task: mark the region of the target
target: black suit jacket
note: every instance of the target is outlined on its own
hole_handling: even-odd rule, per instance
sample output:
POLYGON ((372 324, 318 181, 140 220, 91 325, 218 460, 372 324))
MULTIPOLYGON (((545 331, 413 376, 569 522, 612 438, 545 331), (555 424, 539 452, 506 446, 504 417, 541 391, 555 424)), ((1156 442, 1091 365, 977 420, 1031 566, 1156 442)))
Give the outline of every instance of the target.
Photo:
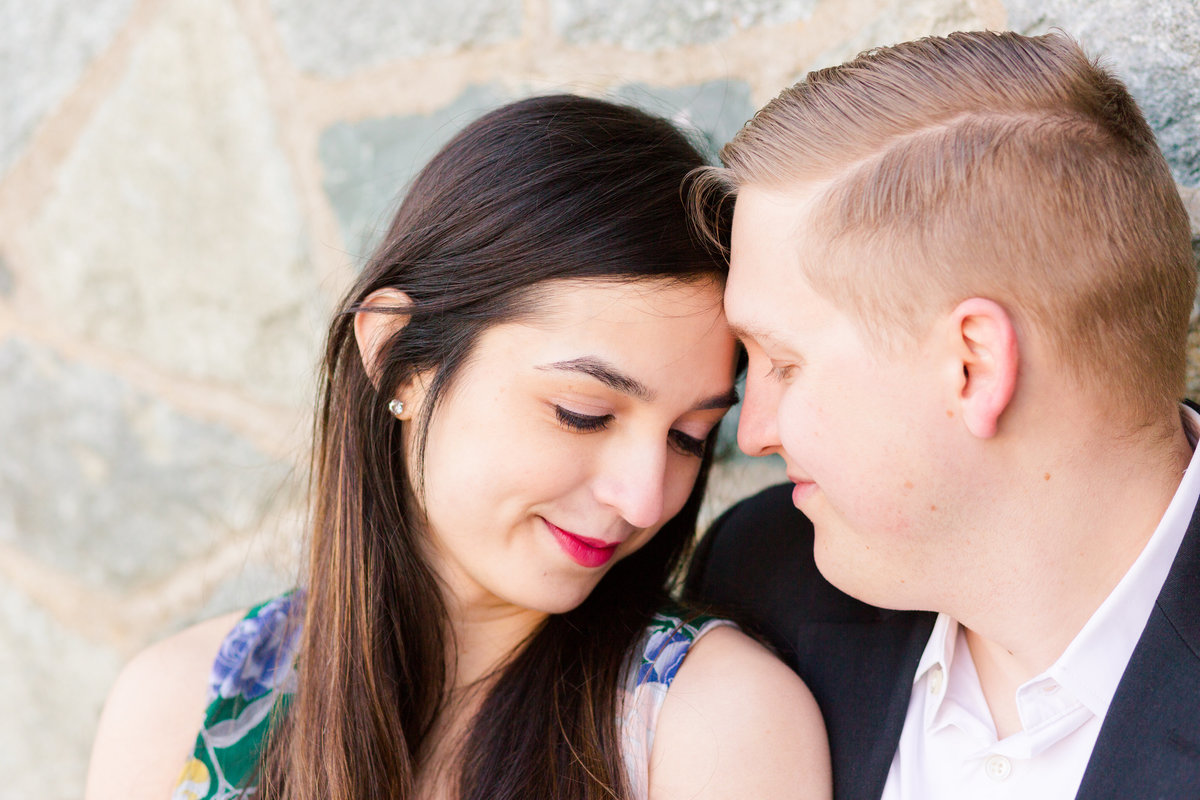
MULTIPOLYGON (((791 484, 771 488, 733 507, 718 520, 701 542, 684 591, 692 600, 738 616, 772 642, 784 659, 806 681, 822 710, 830 738, 836 800, 879 799, 902 731, 916 667, 935 622, 934 613, 889 611, 864 604, 837 590, 822 577, 814 565, 812 525, 790 502, 791 484)), ((1198 509, 1109 709, 1076 797, 1080 800, 1117 798, 1133 800, 1200 800, 1200 513, 1198 509)))

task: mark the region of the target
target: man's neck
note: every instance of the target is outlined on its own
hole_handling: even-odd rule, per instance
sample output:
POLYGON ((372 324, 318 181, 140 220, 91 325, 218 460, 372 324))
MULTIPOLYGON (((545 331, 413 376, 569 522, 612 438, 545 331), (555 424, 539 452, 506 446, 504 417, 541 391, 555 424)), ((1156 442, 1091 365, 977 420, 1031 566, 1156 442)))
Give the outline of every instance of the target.
POLYGON ((1140 449, 1129 445, 1098 447, 1077 462, 1079 470, 1058 470, 1059 490, 1045 492, 1030 508, 1034 513, 1013 517, 1023 525, 1019 530, 1007 524, 1007 544, 982 557, 988 564, 978 591, 963 593, 960 605, 950 613, 966 628, 966 640, 1000 738, 1020 730, 1015 690, 1022 684, 1049 668, 1062 654, 1132 566, 1152 536, 1175 493, 1193 452, 1181 428, 1165 446, 1161 438, 1140 449))
POLYGON ((967 627, 966 640, 978 679, 994 723, 998 739, 1003 739, 1022 730, 1022 725, 1016 702, 1016 694, 1019 687, 1032 676, 1026 666, 1012 653, 993 641, 983 638, 967 627))

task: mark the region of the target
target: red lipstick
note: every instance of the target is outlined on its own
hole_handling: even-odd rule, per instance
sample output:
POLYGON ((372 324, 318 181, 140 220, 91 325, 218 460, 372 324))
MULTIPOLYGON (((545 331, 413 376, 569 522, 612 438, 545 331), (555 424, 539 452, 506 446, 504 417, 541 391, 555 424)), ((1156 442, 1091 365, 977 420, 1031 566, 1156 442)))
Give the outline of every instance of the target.
POLYGON ((561 549, 573 560, 582 566, 589 568, 603 567, 614 555, 619 542, 607 543, 601 540, 580 536, 566 531, 543 519, 548 529, 552 533, 561 549))

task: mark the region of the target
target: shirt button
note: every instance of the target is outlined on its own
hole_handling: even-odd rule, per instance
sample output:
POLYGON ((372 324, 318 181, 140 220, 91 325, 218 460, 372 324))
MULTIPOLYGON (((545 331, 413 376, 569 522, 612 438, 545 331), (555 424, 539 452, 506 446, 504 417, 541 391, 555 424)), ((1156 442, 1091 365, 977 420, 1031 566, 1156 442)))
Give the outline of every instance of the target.
POLYGON ((1004 781, 1011 773, 1012 767, 1009 759, 1000 755, 992 755, 985 761, 985 772, 988 777, 995 781, 1004 781))
POLYGON ((930 693, 935 696, 940 694, 944 680, 943 672, 941 666, 935 666, 930 670, 929 687, 930 693))

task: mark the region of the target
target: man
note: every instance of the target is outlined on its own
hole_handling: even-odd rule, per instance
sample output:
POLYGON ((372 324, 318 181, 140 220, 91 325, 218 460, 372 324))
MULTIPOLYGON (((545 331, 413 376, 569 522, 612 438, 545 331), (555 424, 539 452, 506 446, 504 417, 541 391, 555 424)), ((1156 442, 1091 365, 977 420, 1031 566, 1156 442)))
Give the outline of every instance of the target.
POLYGON ((1187 217, 1154 137, 1125 88, 1062 34, 1029 38, 1010 33, 963 33, 880 49, 812 75, 768 104, 721 153, 725 166, 700 179, 698 200, 709 207, 714 188, 735 196, 726 310, 750 356, 738 444, 751 455, 780 454, 793 484, 741 503, 720 520, 703 544, 688 590, 707 601, 741 609, 769 635, 818 697, 831 737, 836 795, 841 798, 1200 798, 1200 468, 1191 468, 1200 415, 1177 402, 1183 391, 1186 333, 1196 285, 1187 217))

